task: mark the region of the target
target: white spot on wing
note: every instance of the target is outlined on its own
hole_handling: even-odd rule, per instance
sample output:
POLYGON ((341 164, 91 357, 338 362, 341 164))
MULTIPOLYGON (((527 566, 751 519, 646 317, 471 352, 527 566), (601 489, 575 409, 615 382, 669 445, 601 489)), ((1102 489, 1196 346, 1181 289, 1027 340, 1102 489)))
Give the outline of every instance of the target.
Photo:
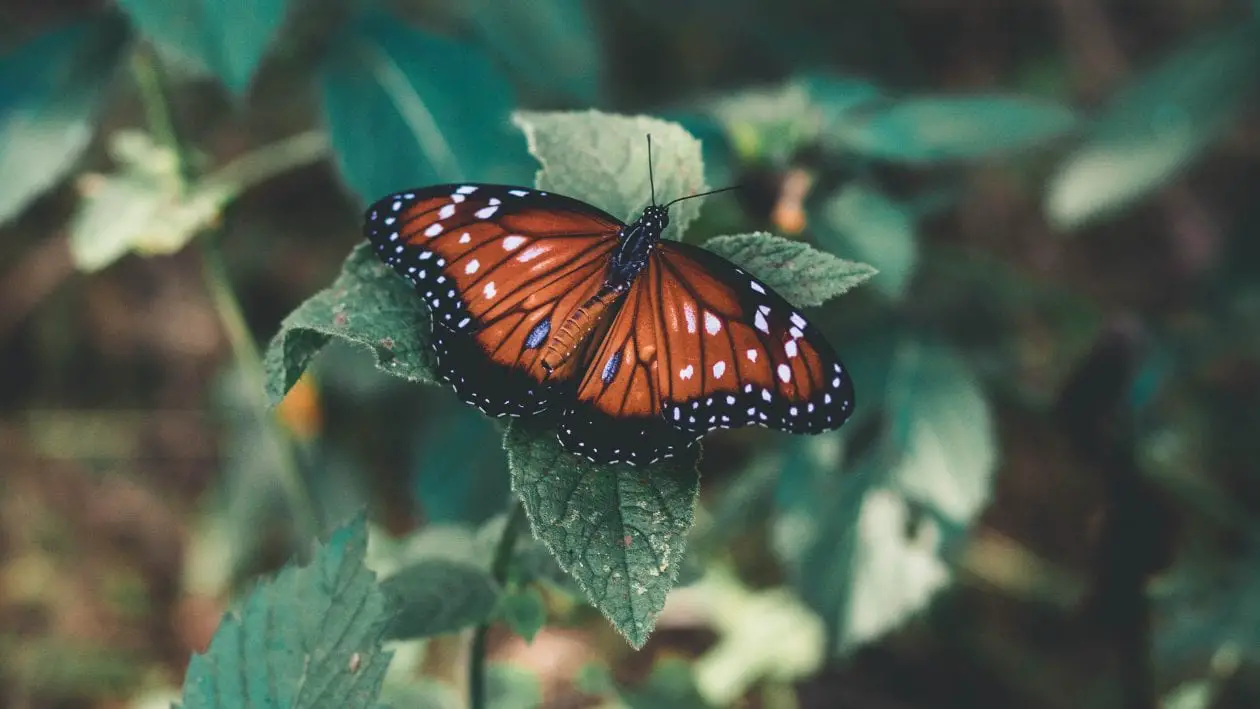
POLYGON ((454 215, 456 208, 455 204, 448 204, 439 209, 439 219, 446 219, 454 215))
POLYGON ((788 340, 784 346, 785 352, 789 358, 795 358, 798 354, 798 349, 795 340, 788 340))
POLYGON ((439 223, 434 223, 429 226, 424 232, 425 236, 429 237, 433 237, 439 235, 443 230, 443 226, 439 223))
POLYGON ((790 318, 792 322, 802 329, 806 326, 806 322, 802 316, 798 313, 793 313, 790 318))
POLYGON ((758 352, 755 348, 751 348, 746 351, 746 355, 749 361, 756 363, 758 356, 758 352))
POLYGON ((475 216, 480 219, 487 219, 493 215, 498 210, 498 206, 492 205, 476 211, 475 216))
POLYGON ((527 241, 526 237, 518 235, 511 235, 504 238, 502 244, 504 249, 508 251, 514 250, 527 241))
POLYGON ((497 293, 495 283, 492 281, 486 284, 483 289, 483 294, 485 298, 490 299, 494 298, 497 293))
POLYGON ((764 288, 756 281, 750 281, 750 288, 758 293, 765 294, 764 288))
POLYGON ((478 188, 475 186, 461 186, 455 191, 459 194, 465 194, 465 195, 474 193, 478 188))
POLYGON ((518 261, 523 262, 527 262, 547 252, 549 249, 543 246, 536 245, 527 249, 518 257, 518 261))
POLYGON ((528 195, 528 191, 524 190, 509 190, 508 194, 518 197, 523 197, 528 195))
POLYGON ((769 329, 768 324, 763 313, 759 310, 755 316, 754 323, 757 329, 764 333, 769 334, 769 329))
POLYGON ((719 361, 714 364, 712 369, 714 377, 720 379, 723 375, 725 371, 726 367, 725 361, 719 361))
POLYGON ((465 267, 465 273, 470 275, 474 273, 478 270, 480 265, 478 259, 471 259, 465 267))
POLYGON ((712 313, 705 311, 704 314, 705 327, 706 331, 709 335, 715 335, 721 330, 721 322, 719 318, 712 313))
POLYGON ((470 233, 466 232, 461 235, 458 243, 464 244, 469 243, 471 239, 470 233))
POLYGON ((777 369, 778 376, 782 382, 786 383, 790 381, 792 375, 791 368, 785 364, 780 364, 777 369))
POLYGON ((689 303, 683 303, 683 309, 688 333, 695 333, 697 330, 697 325, 695 312, 693 306, 689 303))
POLYGON ((688 380, 693 376, 694 372, 693 366, 689 364, 684 368, 680 369, 679 373, 679 377, 684 380, 688 380))

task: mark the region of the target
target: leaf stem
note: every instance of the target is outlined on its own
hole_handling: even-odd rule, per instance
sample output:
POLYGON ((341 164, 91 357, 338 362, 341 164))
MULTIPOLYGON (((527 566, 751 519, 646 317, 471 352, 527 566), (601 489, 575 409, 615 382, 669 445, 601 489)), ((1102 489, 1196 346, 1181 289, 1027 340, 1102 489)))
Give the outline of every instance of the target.
MULTIPOLYGON (((320 529, 320 518, 300 471, 292 441, 269 413, 265 392, 265 373, 261 355, 246 322, 240 302, 233 289, 215 239, 215 230, 206 230, 200 240, 203 256, 203 275, 215 309, 230 343, 238 366, 244 377, 259 421, 276 447, 280 464, 280 483, 288 499, 296 530, 301 538, 315 537, 320 529)), ((132 69, 150 130, 176 157, 180 192, 187 193, 194 180, 194 169, 185 146, 180 139, 170 109, 170 102, 160 68, 152 50, 138 50, 132 56, 132 69)), ((311 137, 304 135, 281 144, 288 158, 293 151, 308 159, 320 150, 311 137)), ((247 164, 248 169, 238 168, 240 180, 258 179, 256 161, 247 164)), ((263 161, 275 159, 267 152, 263 161)))
MULTIPOLYGON (((497 545, 491 567, 491 576, 502 587, 506 582, 516 543, 521 531, 526 527, 527 520, 523 506, 517 498, 513 495, 504 529, 497 545)), ((486 709, 486 655, 490 622, 486 621, 476 627, 471 645, 469 669, 469 709, 486 709)))

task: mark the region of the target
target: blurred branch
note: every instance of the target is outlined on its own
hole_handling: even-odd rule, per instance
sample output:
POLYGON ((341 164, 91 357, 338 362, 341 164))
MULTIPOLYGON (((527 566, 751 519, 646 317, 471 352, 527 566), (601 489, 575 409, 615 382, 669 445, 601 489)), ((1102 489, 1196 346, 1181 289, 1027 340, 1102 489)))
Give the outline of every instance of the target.
POLYGON ((1154 709, 1158 706, 1152 656, 1150 599, 1146 589, 1149 578, 1169 562, 1173 518, 1157 487, 1144 477, 1135 459, 1133 423, 1126 398, 1136 367, 1143 334, 1139 324, 1131 318, 1117 318, 1103 333, 1092 351, 1083 361, 1063 388, 1056 406, 1056 419, 1084 458, 1095 465, 1103 481, 1105 517, 1098 538, 1092 572, 1093 586, 1084 613, 1108 633, 1115 656, 1123 709, 1154 709))
MULTIPOLYGON (((494 580, 502 587, 506 582, 516 543, 521 531, 528 526, 524 507, 513 492, 506 521, 492 561, 491 574, 494 580)), ((470 651, 469 666, 469 709, 485 709, 487 705, 486 657, 490 622, 486 621, 475 629, 470 651)))
MULTIPOLYGON (((248 328, 240 302, 233 289, 215 239, 215 229, 201 233, 205 280, 215 308, 252 397, 259 421, 276 447, 280 464, 280 482, 285 492, 299 537, 305 539, 315 537, 321 529, 320 516, 300 471, 292 440, 270 413, 265 392, 265 374, 261 354, 248 328)), ((133 69, 151 131, 177 156, 181 191, 186 192, 195 179, 194 169, 188 157, 187 148, 180 139, 171 114, 169 97, 154 52, 143 48, 133 55, 133 69)), ((321 149, 307 133, 246 156, 222 169, 212 177, 230 185, 229 179, 237 179, 242 189, 277 172, 277 167, 286 168, 307 162, 321 149)))

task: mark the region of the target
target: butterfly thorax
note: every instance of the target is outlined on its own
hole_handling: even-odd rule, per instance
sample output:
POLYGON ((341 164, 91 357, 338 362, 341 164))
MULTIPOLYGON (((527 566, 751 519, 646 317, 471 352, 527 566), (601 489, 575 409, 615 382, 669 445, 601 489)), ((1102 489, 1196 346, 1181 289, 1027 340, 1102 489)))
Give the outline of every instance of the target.
POLYGON ((586 300, 564 321, 547 342, 540 360, 542 366, 549 374, 563 365, 578 349, 627 290, 647 264, 648 258, 669 222, 666 208, 654 205, 646 208, 642 216, 618 233, 618 247, 612 253, 604 283, 597 293, 586 300))

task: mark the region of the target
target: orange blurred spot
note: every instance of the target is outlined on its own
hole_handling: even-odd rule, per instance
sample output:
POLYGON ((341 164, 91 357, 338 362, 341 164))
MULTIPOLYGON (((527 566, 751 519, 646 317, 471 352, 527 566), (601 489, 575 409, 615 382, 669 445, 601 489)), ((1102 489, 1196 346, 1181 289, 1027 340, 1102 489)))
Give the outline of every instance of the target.
POLYGON ((789 171, 784 177, 779 198, 774 207, 771 218, 777 230, 786 234, 799 234, 807 226, 807 218, 804 203, 814 182, 814 175, 802 169, 797 168, 789 171))
POLYGON ((323 420, 322 411, 318 388, 312 376, 308 372, 303 374, 276 408, 276 417, 298 440, 310 440, 319 434, 322 429, 323 420))

